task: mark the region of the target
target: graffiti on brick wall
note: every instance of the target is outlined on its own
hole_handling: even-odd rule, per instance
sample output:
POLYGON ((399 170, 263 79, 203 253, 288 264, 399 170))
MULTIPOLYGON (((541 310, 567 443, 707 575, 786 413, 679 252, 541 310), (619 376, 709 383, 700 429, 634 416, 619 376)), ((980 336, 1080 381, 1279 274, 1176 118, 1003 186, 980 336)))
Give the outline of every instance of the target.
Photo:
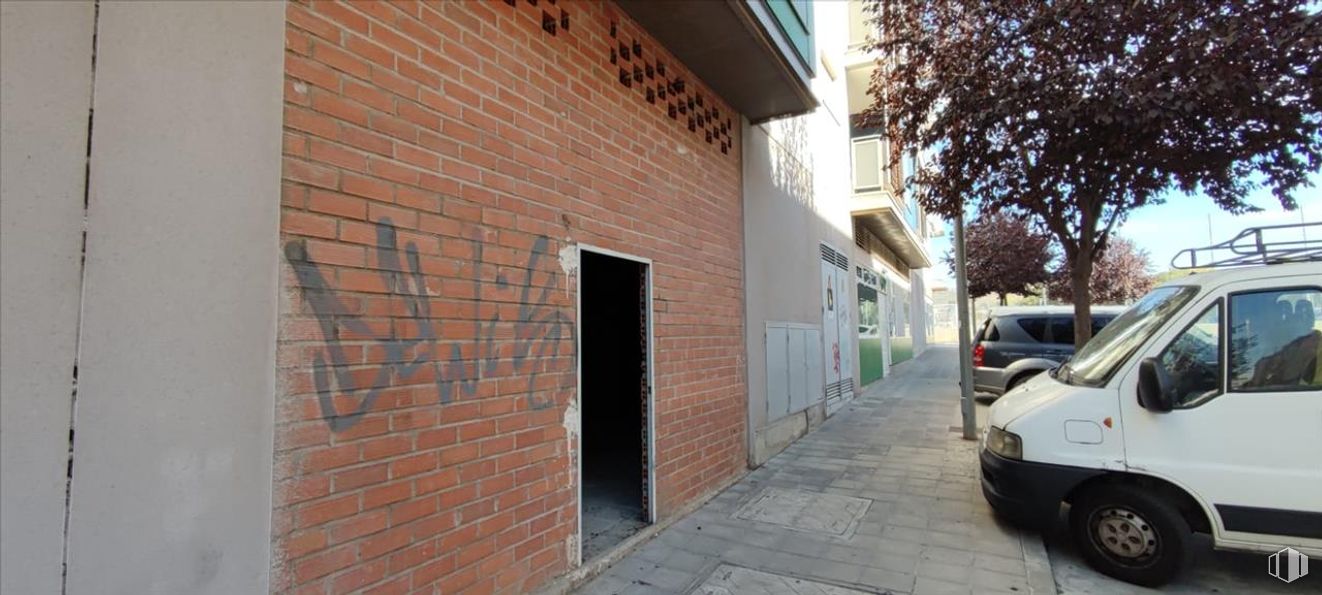
MULTIPOLYGON (((305 240, 290 240, 283 249, 302 289, 302 296, 313 312, 325 342, 325 349, 313 357, 313 383, 322 417, 336 433, 354 426, 374 406, 382 390, 402 383, 430 378, 434 382, 439 405, 476 394, 478 381, 497 372, 501 360, 495 338, 501 317, 499 308, 484 322, 479 315, 483 293, 481 274, 483 266, 482 243, 475 240, 476 297, 471 321, 445 321, 433 317, 417 244, 408 241, 401 253, 396 228, 388 217, 377 221, 377 243, 373 250, 376 266, 390 298, 402 300, 408 317, 396 318, 385 336, 377 336, 370 341, 384 350, 383 361, 365 382, 360 380, 347 356, 341 334, 370 338, 378 333, 340 300, 324 269, 309 260, 305 240), (442 344, 448 324, 473 324, 469 340, 473 356, 465 359, 461 343, 449 341, 447 354, 442 344), (337 397, 353 404, 349 407, 336 407, 337 397)), ((538 271, 548 255, 549 239, 542 235, 535 240, 518 279, 511 283, 502 272, 496 276, 497 294, 517 297, 518 309, 513 325, 513 347, 509 357, 515 375, 526 379, 526 397, 529 408, 542 409, 555 405, 554 396, 537 389, 537 378, 546 372, 546 359, 573 354, 573 323, 560 308, 548 305, 548 299, 559 282, 558 270, 538 271)))

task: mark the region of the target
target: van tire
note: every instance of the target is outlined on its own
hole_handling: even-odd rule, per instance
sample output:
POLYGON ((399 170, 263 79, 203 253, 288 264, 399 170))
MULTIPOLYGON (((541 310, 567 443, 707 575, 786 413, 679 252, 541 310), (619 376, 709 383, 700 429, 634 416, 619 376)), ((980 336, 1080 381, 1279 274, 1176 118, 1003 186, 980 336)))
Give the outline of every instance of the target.
POLYGON ((1109 576, 1142 586, 1155 587, 1167 583, 1187 565, 1192 555, 1192 531, 1187 521, 1174 504, 1162 498, 1160 494, 1130 484, 1101 484, 1084 493, 1072 503, 1070 514, 1070 528, 1076 547, 1093 568, 1109 576))

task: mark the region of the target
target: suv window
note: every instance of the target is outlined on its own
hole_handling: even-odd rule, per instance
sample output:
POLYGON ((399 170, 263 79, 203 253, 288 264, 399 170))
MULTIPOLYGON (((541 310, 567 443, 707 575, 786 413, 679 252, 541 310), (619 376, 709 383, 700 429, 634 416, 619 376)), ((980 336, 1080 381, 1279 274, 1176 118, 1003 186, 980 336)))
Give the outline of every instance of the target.
POLYGON ((1052 343, 1073 345, 1074 341, 1074 319, 1071 317, 1053 317, 1051 320, 1051 329, 1052 343))
POLYGON ((1229 352, 1231 389, 1237 391, 1310 390, 1322 389, 1322 372, 1318 361, 1322 356, 1322 335, 1315 312, 1315 304, 1322 303, 1322 291, 1315 289, 1290 289, 1237 294, 1230 298, 1230 333, 1229 352))
POLYGON ((1221 358, 1222 350, 1220 336, 1221 307, 1219 302, 1207 309, 1164 350, 1159 359, 1162 366, 1170 376, 1175 391, 1174 404, 1177 408, 1195 405, 1219 394, 1221 385, 1221 358))
POLYGON ((1045 339, 1048 319, 1044 317, 1026 317, 1017 319, 1018 325, 1030 336, 1037 341, 1042 343, 1045 339))
MULTIPOLYGON (((1074 316, 1064 316, 1062 317, 1052 317, 1051 322, 1051 331, 1052 343, 1068 345, 1074 345, 1074 316)), ((1112 315, 1101 315, 1093 314, 1091 320, 1092 336, 1097 334, 1115 317, 1112 315)))

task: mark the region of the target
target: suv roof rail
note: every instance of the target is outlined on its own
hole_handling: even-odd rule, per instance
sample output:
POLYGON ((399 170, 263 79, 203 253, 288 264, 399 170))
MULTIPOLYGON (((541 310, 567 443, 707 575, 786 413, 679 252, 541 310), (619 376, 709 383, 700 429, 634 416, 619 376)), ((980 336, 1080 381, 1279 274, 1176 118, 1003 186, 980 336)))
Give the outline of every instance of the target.
POLYGON ((1251 265, 1322 261, 1322 222, 1247 227, 1230 240, 1202 247, 1187 248, 1179 252, 1172 258, 1171 267, 1175 269, 1216 268, 1251 265), (1308 237, 1310 230, 1314 232, 1313 238, 1308 237))

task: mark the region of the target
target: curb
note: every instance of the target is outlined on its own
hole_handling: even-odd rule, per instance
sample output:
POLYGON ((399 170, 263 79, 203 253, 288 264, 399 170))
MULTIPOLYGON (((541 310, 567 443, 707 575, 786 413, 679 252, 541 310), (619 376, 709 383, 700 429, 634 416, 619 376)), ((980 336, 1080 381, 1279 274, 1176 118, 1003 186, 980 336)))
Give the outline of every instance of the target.
POLYGON ((1030 593, 1037 595, 1055 595, 1058 591, 1054 578, 1049 557, 1046 551, 1044 540, 1044 536, 1039 533, 1020 532, 1020 538, 1030 593))

